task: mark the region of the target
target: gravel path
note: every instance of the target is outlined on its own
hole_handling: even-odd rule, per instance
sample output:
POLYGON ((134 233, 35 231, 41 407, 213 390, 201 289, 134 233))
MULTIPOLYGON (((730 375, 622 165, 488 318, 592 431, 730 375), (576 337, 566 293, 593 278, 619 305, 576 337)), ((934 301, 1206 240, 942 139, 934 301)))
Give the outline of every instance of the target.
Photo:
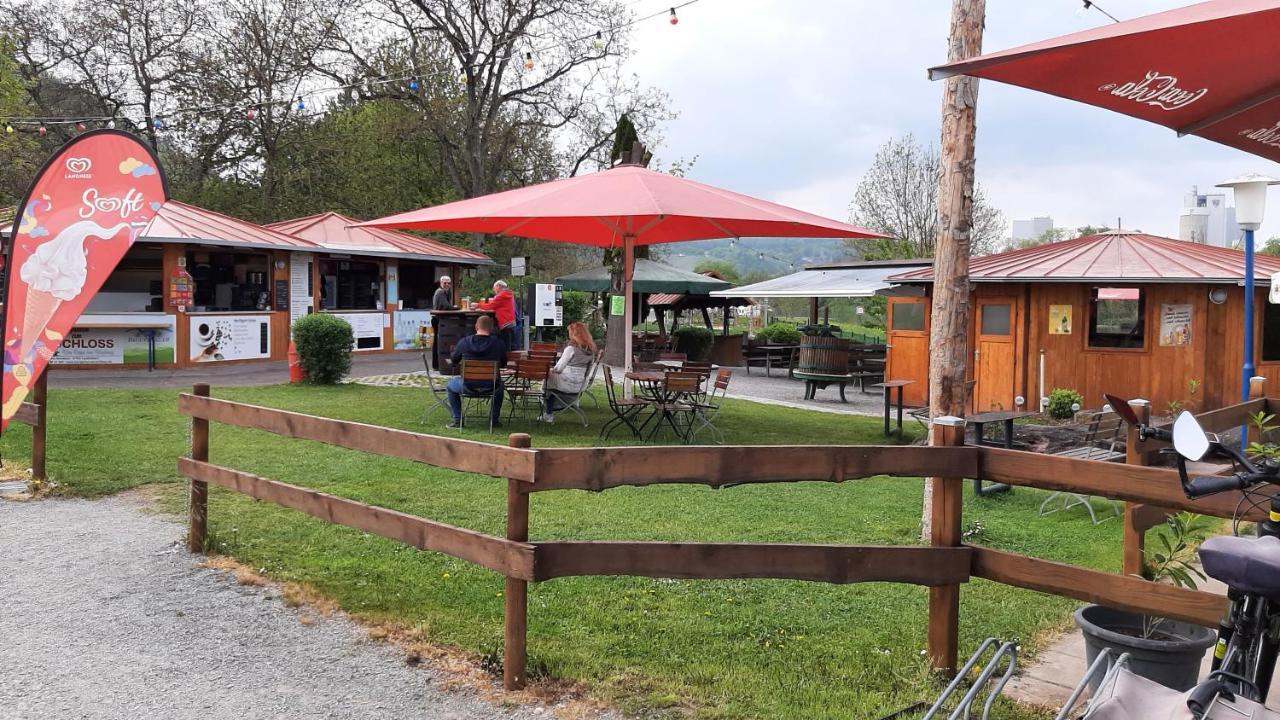
POLYGON ((183 529, 168 519, 143 512, 132 498, 93 501, 0 502, 0 719, 97 718, 235 720, 266 718, 427 718, 443 720, 550 718, 548 707, 505 709, 469 693, 442 691, 429 668, 408 666, 397 650, 368 640, 360 628, 340 617, 317 618, 312 626, 300 623, 298 613, 283 606, 273 589, 239 585, 227 573, 198 567, 199 559, 175 545, 183 529))

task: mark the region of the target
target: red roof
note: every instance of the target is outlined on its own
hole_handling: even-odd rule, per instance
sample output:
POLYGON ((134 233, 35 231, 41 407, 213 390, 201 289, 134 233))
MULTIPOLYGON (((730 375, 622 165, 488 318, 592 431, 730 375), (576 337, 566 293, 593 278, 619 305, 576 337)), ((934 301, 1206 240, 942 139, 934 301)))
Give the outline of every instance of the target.
MULTIPOLYGON (((1160 237, 1132 231, 1113 231, 1105 233, 970 259, 969 280, 975 282, 1161 282, 1241 283, 1244 278, 1244 255, 1243 251, 1160 237)), ((1280 257, 1255 255, 1255 281, 1268 282, 1271 275, 1280 271, 1280 257)), ((889 280, 895 282, 933 282, 933 267, 892 275, 889 280)))
POLYGON ((492 260, 484 254, 425 238, 379 227, 355 226, 359 220, 333 212, 325 213, 272 223, 268 227, 331 250, 442 261, 463 264, 493 264, 492 260))
POLYGON ((314 243, 272 229, 216 212, 169 199, 161 206, 156 215, 140 235, 140 238, 150 241, 221 245, 241 247, 314 251, 322 249, 314 243))

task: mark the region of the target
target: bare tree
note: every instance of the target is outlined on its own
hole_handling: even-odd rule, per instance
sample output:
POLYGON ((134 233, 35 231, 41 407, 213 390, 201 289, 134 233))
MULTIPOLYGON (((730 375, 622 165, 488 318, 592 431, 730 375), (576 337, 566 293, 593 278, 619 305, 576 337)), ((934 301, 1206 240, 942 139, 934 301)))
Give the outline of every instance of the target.
MULTIPOLYGON (((890 236, 882 241, 851 240, 848 244, 869 259, 914 258, 933 257, 939 230, 938 213, 938 192, 941 168, 940 156, 936 147, 925 147, 910 134, 891 139, 880 147, 870 168, 857 185, 851 207, 854 222, 890 236)), ((1000 248, 1007 224, 1001 211, 988 203, 980 187, 976 186, 973 193, 973 226, 968 250, 975 255, 987 254, 1000 248)))

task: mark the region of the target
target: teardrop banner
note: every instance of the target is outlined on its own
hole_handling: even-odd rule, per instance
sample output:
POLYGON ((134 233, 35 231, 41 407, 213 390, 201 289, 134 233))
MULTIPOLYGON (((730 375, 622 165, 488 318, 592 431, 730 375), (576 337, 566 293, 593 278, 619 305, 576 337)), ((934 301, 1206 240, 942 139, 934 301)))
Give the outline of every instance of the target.
POLYGON ((11 420, 65 337, 122 257, 168 198, 167 184, 154 152, 140 139, 121 131, 105 129, 85 133, 60 148, 41 169, 20 208, 21 212, 5 250, 4 365, 0 385, 0 433, 11 420))

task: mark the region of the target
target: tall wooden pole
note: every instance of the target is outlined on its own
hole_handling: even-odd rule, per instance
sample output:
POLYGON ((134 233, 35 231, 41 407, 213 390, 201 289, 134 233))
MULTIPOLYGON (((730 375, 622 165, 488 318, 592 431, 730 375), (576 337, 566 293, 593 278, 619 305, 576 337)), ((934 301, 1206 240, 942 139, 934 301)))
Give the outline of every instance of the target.
MULTIPOLYGON (((958 75, 946 79, 942 107, 941 149, 938 197, 938 234, 935 244, 933 296, 930 342, 929 389, 930 417, 964 416, 967 402, 966 381, 970 365, 968 352, 969 296, 968 270, 973 221, 973 199, 975 179, 975 146, 978 79, 958 75)), ((948 62, 958 62, 980 54, 985 16, 985 0, 953 0, 949 41, 948 62)), ((924 537, 930 537, 931 482, 926 485, 923 517, 924 537)))

